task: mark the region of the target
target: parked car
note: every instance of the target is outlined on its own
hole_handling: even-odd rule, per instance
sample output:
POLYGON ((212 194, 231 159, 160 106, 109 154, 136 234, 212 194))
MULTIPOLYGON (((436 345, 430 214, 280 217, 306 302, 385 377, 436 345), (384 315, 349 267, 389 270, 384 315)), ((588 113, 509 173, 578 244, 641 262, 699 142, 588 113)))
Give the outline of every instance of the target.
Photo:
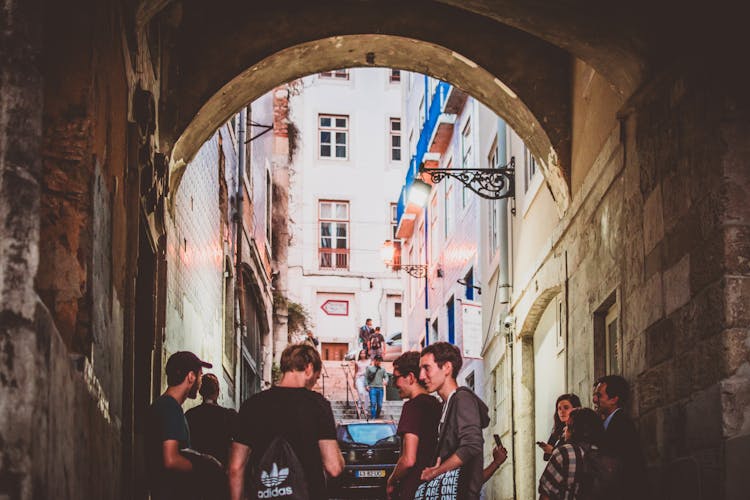
POLYGON ((333 497, 352 498, 369 498, 376 497, 385 498, 385 489, 388 476, 392 473, 400 453, 400 439, 396 434, 396 425, 391 421, 371 421, 367 422, 358 420, 339 423, 337 429, 337 437, 345 462, 345 469, 341 476, 336 480, 331 493, 333 497))
MULTIPOLYGON (((386 337, 386 353, 384 357, 384 361, 393 361, 402 354, 402 332, 396 332, 386 337)), ((344 360, 355 360, 357 357, 361 349, 358 343, 344 356, 344 360)))

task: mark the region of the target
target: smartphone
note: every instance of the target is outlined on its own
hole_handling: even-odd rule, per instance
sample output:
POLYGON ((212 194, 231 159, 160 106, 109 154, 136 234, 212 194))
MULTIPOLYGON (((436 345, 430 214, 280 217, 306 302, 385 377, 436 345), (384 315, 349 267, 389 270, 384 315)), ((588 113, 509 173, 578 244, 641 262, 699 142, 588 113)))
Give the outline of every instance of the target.
POLYGON ((495 434, 493 436, 497 447, 500 448, 502 448, 502 443, 500 438, 499 435, 495 434))

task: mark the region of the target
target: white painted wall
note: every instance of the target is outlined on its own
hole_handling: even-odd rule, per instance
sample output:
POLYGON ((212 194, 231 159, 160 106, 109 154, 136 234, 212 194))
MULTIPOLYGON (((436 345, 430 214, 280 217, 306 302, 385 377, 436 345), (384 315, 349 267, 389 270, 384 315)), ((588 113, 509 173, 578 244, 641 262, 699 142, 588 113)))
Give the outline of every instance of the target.
MULTIPOLYGON (((389 315, 389 295, 402 295, 402 278, 384 266, 380 253, 383 242, 390 237, 390 204, 396 202, 407 162, 390 160, 389 140, 389 118, 401 118, 401 84, 389 82, 390 70, 368 68, 350 69, 349 81, 331 81, 315 75, 302 78, 300 93, 290 99, 290 118, 300 131, 298 151, 291 165, 290 216, 293 235, 289 252, 289 298, 306 306, 314 318, 316 335, 323 341, 345 341, 354 344, 358 329, 369 316, 375 326, 382 325, 384 336, 401 329, 401 320, 389 315), (321 199, 349 201, 350 213, 350 270, 321 270, 318 264, 319 231, 318 220, 318 203, 321 199), (348 115, 349 119, 349 154, 346 160, 318 158, 318 114, 348 115), (352 297, 348 318, 330 318, 319 313, 318 297, 319 293, 348 294, 352 297)), ((402 158, 407 156, 404 148, 402 158)))
MULTIPOLYGON (((558 341, 558 332, 559 324, 557 311, 559 304, 558 300, 553 299, 542 315, 533 336, 534 350, 534 380, 535 390, 534 394, 535 408, 535 441, 547 441, 554 422, 554 407, 557 397, 565 392, 564 359, 564 354, 558 341)), ((536 453, 536 472, 535 477, 540 477, 546 464, 543 459, 543 453, 537 448, 536 453)))

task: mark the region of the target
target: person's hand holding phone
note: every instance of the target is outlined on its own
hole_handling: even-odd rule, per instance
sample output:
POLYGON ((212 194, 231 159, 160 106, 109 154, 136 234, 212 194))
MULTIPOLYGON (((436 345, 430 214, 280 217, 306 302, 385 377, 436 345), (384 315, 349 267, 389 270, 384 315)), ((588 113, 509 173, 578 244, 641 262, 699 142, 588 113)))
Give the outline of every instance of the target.
POLYGON ((493 461, 498 467, 506 461, 507 457, 507 450, 503 446, 500 437, 496 434, 493 435, 496 445, 496 446, 492 451, 493 461))
POLYGON ((551 445, 545 442, 541 441, 537 441, 536 444, 543 450, 545 454, 551 454, 554 449, 555 448, 551 445))

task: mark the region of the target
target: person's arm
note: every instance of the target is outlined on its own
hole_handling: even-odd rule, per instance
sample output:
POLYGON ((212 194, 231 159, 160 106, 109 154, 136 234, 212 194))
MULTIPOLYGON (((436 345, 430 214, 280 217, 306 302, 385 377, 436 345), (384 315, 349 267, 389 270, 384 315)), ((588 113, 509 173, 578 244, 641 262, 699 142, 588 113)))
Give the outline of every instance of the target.
POLYGON ((191 472, 193 469, 192 463, 181 454, 179 448, 179 441, 175 440, 165 440, 162 447, 163 461, 163 465, 166 470, 184 472, 191 472))
POLYGON ((497 447, 497 446, 493 449, 492 456, 493 454, 493 459, 488 466, 484 468, 483 473, 483 482, 487 482, 505 461, 507 458, 507 450, 503 447, 497 447))
POLYGON ((251 450, 248 446, 237 442, 233 442, 231 447, 228 470, 230 495, 231 500, 242 500, 244 487, 244 478, 245 468, 249 458, 251 450))
POLYGON ((387 484, 387 493, 390 497, 395 490, 396 483, 404 477, 412 467, 416 464, 417 452, 419 441, 419 437, 415 434, 407 433, 403 435, 403 443, 402 452, 391 475, 388 479, 387 484))
POLYGON ((329 476, 330 477, 337 477, 343 472, 344 466, 344 459, 337 442, 335 439, 325 439, 317 441, 319 448, 324 469, 329 476))
POLYGON ((422 481, 428 481, 433 479, 439 475, 444 473, 461 467, 464 463, 455 452, 443 462, 438 458, 435 466, 426 468, 422 471, 421 478, 422 481))

